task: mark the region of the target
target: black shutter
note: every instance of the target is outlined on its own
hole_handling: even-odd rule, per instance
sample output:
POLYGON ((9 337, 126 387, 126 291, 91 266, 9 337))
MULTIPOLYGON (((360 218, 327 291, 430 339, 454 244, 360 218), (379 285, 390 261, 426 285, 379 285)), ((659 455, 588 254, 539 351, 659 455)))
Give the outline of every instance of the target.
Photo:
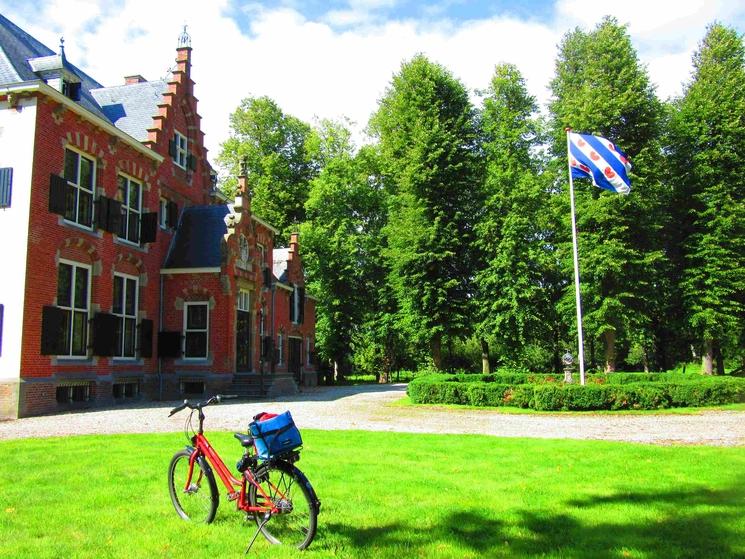
POLYGON ((144 319, 139 323, 139 353, 141 357, 146 358, 152 357, 153 337, 153 333, 154 329, 152 320, 144 319))
POLYGON ((13 168, 0 168, 0 208, 7 208, 11 207, 12 182, 13 168))
POLYGON ((94 315, 92 322, 93 340, 93 354, 99 356, 111 356, 115 355, 116 347, 116 328, 121 318, 112 314, 104 313, 98 313, 94 315))
POLYGON ((290 285, 294 288, 290 294, 289 301, 289 319, 291 323, 296 322, 295 305, 297 293, 297 287, 293 284, 290 285))
POLYGON ((192 154, 188 154, 187 157, 187 168, 193 171, 196 171, 196 157, 192 154))
POLYGON ((269 288, 271 287, 272 279, 272 273, 271 269, 268 267, 263 269, 263 279, 264 287, 269 288))
POLYGON ((41 346, 40 351, 41 355, 59 355, 65 352, 66 348, 63 347, 64 337, 65 318, 67 311, 54 306, 43 306, 42 313, 41 346))
POLYGON ((68 184, 66 179, 60 176, 52 174, 50 178, 49 205, 48 208, 50 212, 61 215, 65 215, 66 209, 66 195, 68 187, 68 184))
POLYGON ((179 215, 178 206, 175 202, 169 201, 167 203, 167 207, 166 226, 172 228, 176 228, 178 224, 178 217, 179 215))
POLYGON ((177 156, 177 149, 175 140, 171 139, 173 140, 169 140, 169 145, 168 152, 171 157, 175 159, 177 156))
POLYGON ((265 359, 271 358, 272 350, 272 341, 273 343, 272 337, 268 336, 264 336, 262 340, 262 348, 261 357, 265 359))
POLYGON ((182 353, 181 348, 181 343, 182 337, 181 332, 174 332, 162 331, 158 333, 158 357, 163 358, 175 358, 180 357, 182 353))
POLYGON ((303 325, 304 321, 305 301, 306 301, 305 292, 305 287, 298 287, 299 305, 299 312, 298 323, 303 325))
POLYGON ((151 243, 156 240, 158 225, 158 217, 157 212, 147 213, 141 215, 141 224, 140 243, 151 243))
POLYGON ((101 229, 108 230, 109 199, 102 196, 97 199, 95 203, 96 209, 96 218, 95 220, 97 228, 101 229))

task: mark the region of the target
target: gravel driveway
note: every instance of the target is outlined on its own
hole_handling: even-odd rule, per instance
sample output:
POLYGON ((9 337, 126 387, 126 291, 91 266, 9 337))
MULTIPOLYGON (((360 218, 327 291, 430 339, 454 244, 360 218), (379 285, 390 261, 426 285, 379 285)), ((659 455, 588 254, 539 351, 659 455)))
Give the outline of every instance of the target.
MULTIPOLYGON (((692 414, 653 414, 637 415, 601 414, 511 414, 485 410, 447 409, 430 406, 394 406, 388 405, 405 395, 405 384, 329 387, 316 387, 296 396, 257 401, 231 401, 208 409, 206 426, 211 430, 245 430, 249 419, 262 410, 279 412, 290 409, 299 428, 330 429, 351 429, 383 431, 462 434, 469 433, 508 437, 559 438, 627 441, 660 444, 698 444, 722 446, 745 445, 745 411, 708 411, 692 414)), ((149 402, 127 407, 118 407, 0 422, 0 439, 88 434, 174 432, 182 430, 185 412, 168 419, 168 411, 180 402, 149 402)))

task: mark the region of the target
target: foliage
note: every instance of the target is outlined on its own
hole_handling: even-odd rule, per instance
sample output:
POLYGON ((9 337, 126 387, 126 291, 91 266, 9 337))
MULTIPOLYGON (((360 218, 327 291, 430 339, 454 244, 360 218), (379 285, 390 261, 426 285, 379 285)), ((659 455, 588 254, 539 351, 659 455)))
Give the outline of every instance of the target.
MULTIPOLYGON (((305 219, 304 205, 308 197, 310 180, 318 173, 318 163, 311 152, 311 148, 320 149, 318 140, 313 140, 313 134, 309 125, 286 113, 269 97, 250 97, 243 100, 240 105, 230 116, 231 137, 223 143, 218 162, 234 177, 244 171, 247 175, 252 196, 252 211, 280 230, 278 245, 289 239, 289 232, 305 219)), ((223 185, 223 190, 231 197, 235 192, 235 183, 233 178, 223 185)))
POLYGON ((388 200, 388 221, 383 231, 386 239, 386 248, 383 253, 389 268, 389 281, 397 302, 400 327, 431 348, 432 359, 436 367, 441 367, 441 345, 444 337, 458 337, 469 330, 469 300, 472 259, 473 219, 479 207, 473 109, 465 89, 445 68, 429 61, 422 55, 418 55, 401 67, 379 104, 379 108, 370 121, 370 130, 379 140, 382 173, 390 196, 388 200))
POLYGON ((745 402, 745 379, 729 377, 702 377, 698 375, 663 374, 616 374, 591 376, 585 386, 564 383, 563 378, 555 375, 539 375, 516 372, 503 372, 489 375, 432 375, 416 378, 409 383, 407 392, 413 403, 459 404, 477 406, 502 406, 525 407, 543 411, 586 410, 656 409, 674 407, 695 407, 745 402))
MULTIPOLYGON (((741 36, 735 31, 720 24, 713 24, 693 58, 694 74, 682 97, 674 103, 671 122, 670 145, 672 167, 679 180, 675 201, 681 224, 679 242, 681 255, 677 269, 682 278, 683 301, 689 326, 698 338, 698 344, 708 358, 706 362, 707 372, 711 372, 714 353, 723 344, 732 352, 741 341, 737 334, 745 330, 745 202, 743 192, 742 165, 745 158, 745 49, 741 36)), ((723 364, 720 359, 719 374, 723 373, 723 364)))
MULTIPOLYGON (((654 337, 653 325, 659 323, 666 296, 661 289, 667 262, 663 252, 659 233, 666 222, 664 191, 660 182, 658 164, 661 152, 659 139, 662 111, 644 67, 639 61, 626 29, 611 18, 606 18, 590 33, 577 29, 567 34, 560 45, 556 65, 556 74, 551 83, 552 99, 549 105, 554 152, 566 177, 566 126, 581 132, 601 135, 615 142, 630 155, 633 164, 631 195, 622 196, 595 188, 584 182, 577 180, 575 190, 584 322, 588 338, 601 339, 605 347, 605 368, 611 372, 616 366, 616 339, 638 334, 647 346, 654 337)), ((566 219, 562 231, 561 253, 564 257, 566 276, 571 277, 570 227, 566 219)), ((574 312, 574 292, 568 285, 561 308, 567 323, 574 312)), ((569 216, 568 196, 564 195, 564 215, 569 216)))

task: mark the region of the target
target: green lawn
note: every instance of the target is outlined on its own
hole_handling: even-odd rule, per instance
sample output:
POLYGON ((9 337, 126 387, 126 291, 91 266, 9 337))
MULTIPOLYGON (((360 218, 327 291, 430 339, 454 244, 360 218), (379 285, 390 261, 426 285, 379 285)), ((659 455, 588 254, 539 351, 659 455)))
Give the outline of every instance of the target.
MULTIPOLYGON (((457 436, 305 430, 303 458, 298 465, 307 473, 323 503, 316 540, 304 554, 287 548, 271 548, 261 537, 250 553, 253 557, 428 558, 539 557, 598 558, 745 557, 745 448, 661 447, 618 443, 495 438, 483 436, 457 436)), ((172 453, 184 445, 182 434, 98 436, 0 442, 0 558, 240 557, 253 531, 223 498, 213 525, 192 525, 181 520, 172 509, 166 486, 166 470, 172 453)), ((239 447, 229 433, 216 433, 211 440, 231 465, 238 458, 239 447)))

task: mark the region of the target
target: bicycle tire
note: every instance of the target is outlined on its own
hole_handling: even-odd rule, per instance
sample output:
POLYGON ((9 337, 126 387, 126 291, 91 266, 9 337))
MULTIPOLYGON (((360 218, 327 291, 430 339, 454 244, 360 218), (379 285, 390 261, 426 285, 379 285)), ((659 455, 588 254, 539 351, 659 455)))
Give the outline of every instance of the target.
POLYGON ((219 503, 219 496, 214 475, 202 456, 195 461, 191 485, 188 491, 184 489, 188 475, 189 461, 192 451, 185 448, 174 455, 169 466, 168 480, 169 492, 174 508, 182 519, 196 522, 211 523, 214 519, 219 503))
MULTIPOLYGON (((273 515, 266 523, 262 514, 255 514, 254 519, 266 540, 273 544, 283 544, 290 545, 302 550, 308 547, 316 535, 319 504, 314 491, 304 474, 292 464, 282 461, 273 461, 259 466, 254 474, 264 492, 276 503, 280 492, 290 502, 281 503, 290 511, 273 515)), ((248 498, 251 506, 264 506, 264 496, 251 483, 248 488, 248 498)))

